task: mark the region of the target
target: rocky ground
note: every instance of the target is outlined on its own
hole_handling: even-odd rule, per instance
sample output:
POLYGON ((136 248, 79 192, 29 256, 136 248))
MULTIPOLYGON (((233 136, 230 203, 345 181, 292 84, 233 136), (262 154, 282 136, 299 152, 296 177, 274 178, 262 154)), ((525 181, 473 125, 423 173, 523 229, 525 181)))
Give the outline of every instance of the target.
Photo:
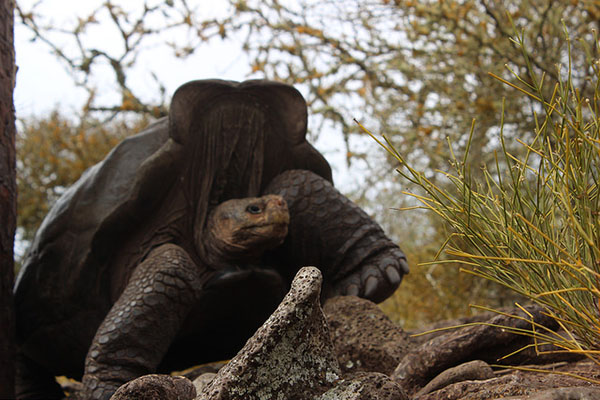
MULTIPOLYGON (((590 360, 579 357, 551 354, 539 356, 531 346, 505 360, 497 361, 501 357, 527 345, 529 338, 511 333, 496 326, 529 327, 528 318, 518 319, 507 315, 485 314, 470 320, 451 321, 436 327, 468 323, 464 327, 415 336, 409 335, 393 323, 371 302, 351 296, 332 298, 321 307, 320 300, 321 274, 317 269, 308 267, 298 273, 289 292, 279 307, 236 356, 227 363, 218 363, 199 367, 180 377, 149 375, 130 382, 119 389, 112 399, 196 399, 201 400, 236 399, 328 399, 451 400, 516 399, 539 400, 569 400, 600 399, 600 367, 590 360), (520 366, 518 370, 500 365, 520 366), (472 322, 486 322, 482 324, 468 324, 472 322)), ((557 330, 559 326, 538 308, 529 306, 526 311, 538 323, 557 330)))

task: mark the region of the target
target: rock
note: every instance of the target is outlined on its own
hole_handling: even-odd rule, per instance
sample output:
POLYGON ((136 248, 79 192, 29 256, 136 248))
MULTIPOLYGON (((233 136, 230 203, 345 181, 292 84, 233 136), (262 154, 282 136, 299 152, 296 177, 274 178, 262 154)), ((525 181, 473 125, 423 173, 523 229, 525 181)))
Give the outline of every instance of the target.
MULTIPOLYGON (((584 400, 588 397, 575 397, 600 392, 600 385, 586 382, 573 376, 577 375, 589 380, 600 381, 600 370, 594 362, 588 359, 577 362, 565 362, 547 365, 536 366, 535 368, 546 372, 537 372, 521 370, 505 370, 496 372, 497 377, 483 381, 465 381, 451 384, 439 390, 418 397, 414 395, 413 400, 488 400, 492 399, 531 400, 584 400), (591 390, 570 389, 570 388, 587 387, 591 390)), ((600 399, 599 395, 589 399, 600 399)))
POLYGON ((196 380, 200 376, 207 373, 212 373, 215 375, 222 367, 228 363, 228 359, 223 361, 217 361, 199 365, 190 368, 184 371, 180 371, 171 374, 183 376, 187 378, 192 381, 196 380))
POLYGON ((338 361, 343 372, 356 372, 361 371, 378 372, 390 375, 408 350, 408 340, 406 334, 386 316, 376 304, 370 301, 353 296, 339 296, 330 299, 324 304, 323 308, 330 330, 338 361))
POLYGON ((320 291, 322 280, 321 272, 315 267, 304 267, 296 274, 290 290, 277 309, 231 361, 219 371, 216 377, 203 391, 198 398, 203 400, 274 399, 307 399, 320 394, 332 387, 339 378, 341 373, 336 359, 327 324, 320 306, 320 291))
POLYGON ((315 400, 408 400, 407 396, 397 384, 384 374, 359 372, 341 381, 332 389, 313 399, 315 400))
POLYGON ((581 400, 595 400, 600 399, 600 388, 580 387, 569 387, 565 388, 555 388, 542 391, 526 397, 518 396, 505 397, 503 400, 581 400))
POLYGON ((195 380, 194 378, 193 383, 195 387, 197 393, 201 393, 216 376, 218 374, 214 373, 208 372, 198 376, 195 380))
MULTIPOLYGON (((522 317, 521 319, 502 314, 490 319, 487 323, 460 328, 434 338, 411 350, 406 354, 393 373, 392 378, 410 395, 414 394, 439 373, 449 368, 474 359, 482 359, 487 361, 483 356, 487 353, 492 355, 495 362, 496 349, 503 349, 503 354, 511 353, 511 342, 524 338, 505 329, 498 328, 498 326, 514 327, 518 329, 531 329, 530 317, 517 308, 512 314, 522 317)), ((526 311, 533 316, 535 323, 557 330, 558 324, 538 306, 529 306, 526 311)))
POLYGON ((536 388, 534 384, 528 386, 527 381, 522 374, 510 374, 494 379, 492 382, 488 381, 466 381, 454 383, 434 392, 429 393, 419 397, 414 396, 414 400, 478 400, 501 399, 507 396, 521 395, 524 396, 535 392, 536 388))
POLYGON ((196 391, 194 386, 191 381, 183 377, 175 377, 168 375, 163 375, 154 374, 143 376, 133 380, 121 386, 113 395, 110 400, 193 400, 196 396, 196 391))
POLYGON ((480 360, 474 360, 446 370, 437 376, 416 394, 415 397, 419 397, 428 393, 433 392, 454 383, 470 380, 483 380, 490 379, 495 377, 493 370, 488 364, 480 360))

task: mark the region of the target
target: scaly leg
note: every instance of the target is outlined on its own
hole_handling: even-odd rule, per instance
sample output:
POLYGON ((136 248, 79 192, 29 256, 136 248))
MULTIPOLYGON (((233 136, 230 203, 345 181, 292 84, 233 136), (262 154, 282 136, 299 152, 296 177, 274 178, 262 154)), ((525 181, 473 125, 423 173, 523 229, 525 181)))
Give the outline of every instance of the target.
POLYGON ((132 275, 127 286, 102 323, 98 330, 87 355, 83 380, 84 390, 83 399, 108 399, 120 385, 139 376, 154 372, 164 356, 189 311, 197 298, 205 280, 200 270, 183 249, 176 245, 168 244, 153 250, 145 261, 138 266, 132 275))

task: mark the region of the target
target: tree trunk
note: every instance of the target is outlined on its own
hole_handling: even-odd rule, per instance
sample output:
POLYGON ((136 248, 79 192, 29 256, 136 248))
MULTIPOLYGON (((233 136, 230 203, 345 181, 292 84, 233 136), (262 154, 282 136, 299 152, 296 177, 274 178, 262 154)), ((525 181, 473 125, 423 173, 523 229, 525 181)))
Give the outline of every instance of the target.
POLYGON ((13 14, 14 6, 14 0, 0 0, 0 398, 14 398, 15 351, 14 336, 14 314, 12 292, 14 273, 14 256, 13 251, 16 222, 16 185, 15 152, 15 120, 13 100, 13 90, 15 82, 15 69, 13 31, 14 18, 13 14))

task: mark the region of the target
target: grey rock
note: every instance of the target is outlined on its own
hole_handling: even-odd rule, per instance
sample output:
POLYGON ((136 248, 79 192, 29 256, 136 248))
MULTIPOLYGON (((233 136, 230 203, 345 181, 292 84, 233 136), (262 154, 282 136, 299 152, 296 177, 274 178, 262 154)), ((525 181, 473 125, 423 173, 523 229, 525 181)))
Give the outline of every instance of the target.
POLYGON ((397 384, 390 379, 387 375, 379 373, 363 373, 354 374, 338 383, 335 387, 315 398, 314 400, 408 400, 407 396, 397 384))
POLYGON ((195 398, 196 394, 195 388, 191 381, 186 378, 167 375, 152 374, 143 376, 129 382, 121 386, 112 396, 110 400, 191 400, 195 398))
POLYGON ((328 329, 319 301, 322 278, 320 270, 313 267, 305 267, 298 272, 294 279, 290 290, 277 309, 231 361, 221 369, 215 378, 197 398, 202 400, 273 399, 290 400, 311 398, 334 386, 341 373, 335 356, 328 329))
POLYGON ((328 323, 340 366, 343 372, 354 372, 363 371, 378 372, 390 375, 394 370, 408 350, 408 340, 406 334, 385 315, 377 305, 370 301, 353 296, 340 296, 330 299, 324 304, 323 309, 328 323))
POLYGON ((212 372, 208 372, 199 376, 195 379, 193 381, 197 393, 201 393, 208 385, 217 375, 217 374, 212 372))
POLYGON ((565 387, 563 388, 555 388, 542 391, 535 394, 523 397, 524 396, 513 396, 502 398, 505 400, 511 399, 512 400, 595 400, 600 399, 600 388, 582 387, 565 387))
POLYGON ((537 388, 535 384, 526 379, 522 374, 510 374, 495 379, 491 382, 487 381, 464 381, 455 383, 438 390, 419 397, 413 396, 413 399, 424 400, 482 400, 499 399, 508 396, 524 396, 536 392, 537 388))
POLYGON ((495 376, 491 367, 483 361, 479 360, 474 360, 446 370, 437 376, 418 392, 415 396, 417 398, 428 393, 433 392, 454 383, 470 380, 484 380, 494 378, 495 376))

